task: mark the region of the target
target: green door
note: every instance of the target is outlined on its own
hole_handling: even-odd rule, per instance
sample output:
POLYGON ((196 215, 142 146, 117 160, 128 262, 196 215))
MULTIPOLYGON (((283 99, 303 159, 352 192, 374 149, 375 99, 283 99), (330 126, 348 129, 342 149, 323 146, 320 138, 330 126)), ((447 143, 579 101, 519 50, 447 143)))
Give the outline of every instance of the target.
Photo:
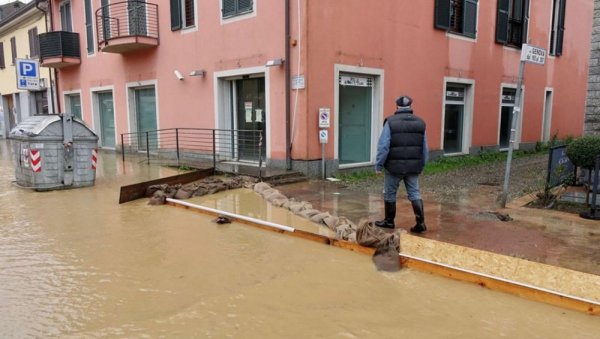
POLYGON ((98 98, 100 114, 100 131, 101 145, 102 147, 113 148, 116 146, 115 137, 115 123, 114 114, 113 97, 111 92, 103 92, 98 94, 98 98))
POLYGON ((235 81, 237 101, 236 102, 236 109, 237 115, 235 121, 237 121, 237 125, 234 129, 238 130, 236 135, 237 143, 237 152, 239 160, 258 161, 259 157, 265 158, 266 143, 265 122, 266 113, 265 108, 265 80, 262 76, 258 78, 243 79, 235 81), (262 133, 262 142, 260 139, 262 133))
POLYGON ((371 130, 372 108, 372 87, 344 86, 340 86, 339 91, 339 160, 340 164, 346 164, 370 162, 371 158, 371 130))
MULTIPOLYGON (((136 89, 135 94, 136 118, 137 132, 142 133, 157 130, 156 101, 154 86, 150 88, 136 89)), ((157 147, 157 136, 156 132, 148 133, 148 142, 151 149, 157 147)), ((139 146, 141 150, 146 150, 146 139, 145 134, 140 134, 139 146)))

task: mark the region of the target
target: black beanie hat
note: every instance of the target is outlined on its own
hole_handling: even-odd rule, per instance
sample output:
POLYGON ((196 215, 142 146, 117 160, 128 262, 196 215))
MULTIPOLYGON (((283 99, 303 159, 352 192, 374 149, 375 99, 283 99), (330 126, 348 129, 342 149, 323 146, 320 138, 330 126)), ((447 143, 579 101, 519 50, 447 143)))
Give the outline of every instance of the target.
POLYGON ((397 106, 402 107, 410 107, 412 104, 412 98, 411 98, 408 96, 400 96, 396 101, 397 106))

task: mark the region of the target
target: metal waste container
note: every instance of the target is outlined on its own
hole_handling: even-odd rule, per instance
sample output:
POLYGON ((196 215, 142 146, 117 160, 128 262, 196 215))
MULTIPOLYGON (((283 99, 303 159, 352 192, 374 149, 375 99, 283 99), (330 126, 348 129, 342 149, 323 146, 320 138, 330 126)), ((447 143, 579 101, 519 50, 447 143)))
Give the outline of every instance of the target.
POLYGON ((98 137, 83 121, 73 117, 68 113, 55 115, 38 115, 27 118, 10 131, 9 136, 12 142, 16 181, 19 186, 30 188, 40 191, 91 186, 95 184, 98 137))

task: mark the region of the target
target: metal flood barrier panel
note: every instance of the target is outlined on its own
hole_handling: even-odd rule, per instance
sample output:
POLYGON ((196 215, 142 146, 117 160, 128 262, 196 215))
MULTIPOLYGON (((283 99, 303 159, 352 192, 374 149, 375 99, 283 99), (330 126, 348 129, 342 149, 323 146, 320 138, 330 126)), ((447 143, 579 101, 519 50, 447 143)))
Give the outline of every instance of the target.
POLYGON ((91 186, 95 184, 98 141, 98 136, 82 121, 67 113, 56 115, 38 115, 27 118, 10 131, 9 137, 12 141, 13 154, 16 182, 21 187, 32 188, 38 191, 91 186))

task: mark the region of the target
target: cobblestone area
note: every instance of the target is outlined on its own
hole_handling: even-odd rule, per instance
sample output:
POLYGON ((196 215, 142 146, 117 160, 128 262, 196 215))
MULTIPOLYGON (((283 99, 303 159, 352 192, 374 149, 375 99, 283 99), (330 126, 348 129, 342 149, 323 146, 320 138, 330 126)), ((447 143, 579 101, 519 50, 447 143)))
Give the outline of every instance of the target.
MULTIPOLYGON (((502 192, 506 162, 502 161, 493 163, 484 164, 431 175, 422 175, 420 180, 421 192, 428 197, 440 202, 451 202, 483 186, 497 187, 498 193, 502 192)), ((511 168, 511 177, 509 183, 509 200, 543 189, 546 177, 548 161, 548 154, 529 156, 513 160, 511 168)), ((348 188, 359 191, 372 192, 382 192, 383 186, 383 176, 364 179, 345 183, 348 188)))

